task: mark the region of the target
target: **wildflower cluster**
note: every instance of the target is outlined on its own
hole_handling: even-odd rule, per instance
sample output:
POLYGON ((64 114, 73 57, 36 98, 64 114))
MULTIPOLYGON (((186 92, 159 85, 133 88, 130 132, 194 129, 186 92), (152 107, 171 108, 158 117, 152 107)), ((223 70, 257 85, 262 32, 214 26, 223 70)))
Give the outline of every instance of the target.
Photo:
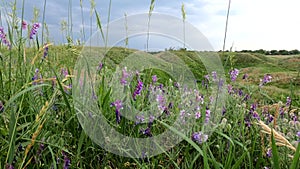
POLYGON ((40 23, 34 23, 31 29, 30 34, 30 39, 33 39, 33 36, 36 35, 37 31, 40 27, 41 26, 40 23))
POLYGON ((4 33, 4 28, 2 27, 0 27, 0 39, 1 39, 3 44, 5 44, 10 50, 11 46, 11 45, 6 36, 5 31, 4 33))

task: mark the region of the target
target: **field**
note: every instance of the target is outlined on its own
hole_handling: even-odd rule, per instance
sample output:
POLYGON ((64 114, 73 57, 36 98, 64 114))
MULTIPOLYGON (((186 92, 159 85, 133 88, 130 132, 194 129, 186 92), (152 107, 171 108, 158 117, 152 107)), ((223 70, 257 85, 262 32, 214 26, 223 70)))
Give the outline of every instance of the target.
POLYGON ((44 44, 36 35, 40 26, 31 25, 31 34, 22 36, 22 28, 13 26, 21 23, 13 19, 7 29, 1 28, 0 56, 0 168, 150 168, 288 168, 295 169, 299 168, 300 148, 300 67, 300 55, 266 55, 255 53, 229 52, 215 52, 193 51, 184 49, 147 52, 125 47, 113 47, 108 50, 104 47, 94 47, 75 44, 72 39, 66 44, 54 45, 46 39, 44 44), (99 62, 99 55, 104 59, 99 62))

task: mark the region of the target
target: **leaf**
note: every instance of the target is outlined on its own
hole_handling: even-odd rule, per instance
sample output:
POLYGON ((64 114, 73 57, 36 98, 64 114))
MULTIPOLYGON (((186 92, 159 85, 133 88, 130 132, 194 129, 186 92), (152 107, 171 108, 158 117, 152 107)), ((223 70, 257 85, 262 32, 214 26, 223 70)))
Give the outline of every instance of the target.
POLYGON ((274 139, 273 129, 271 134, 272 136, 271 141, 272 139, 272 152, 273 168, 276 169, 280 169, 279 161, 279 157, 278 150, 276 144, 275 137, 274 139))

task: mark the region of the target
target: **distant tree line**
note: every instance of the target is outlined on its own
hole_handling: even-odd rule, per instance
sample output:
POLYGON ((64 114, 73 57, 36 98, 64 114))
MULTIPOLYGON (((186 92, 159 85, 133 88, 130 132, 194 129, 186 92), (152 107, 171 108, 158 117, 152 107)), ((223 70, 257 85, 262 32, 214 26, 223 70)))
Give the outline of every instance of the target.
POLYGON ((247 53, 258 53, 268 55, 295 55, 300 54, 300 51, 296 49, 292 50, 273 50, 267 51, 269 50, 258 49, 260 50, 244 50, 238 51, 236 52, 247 53))

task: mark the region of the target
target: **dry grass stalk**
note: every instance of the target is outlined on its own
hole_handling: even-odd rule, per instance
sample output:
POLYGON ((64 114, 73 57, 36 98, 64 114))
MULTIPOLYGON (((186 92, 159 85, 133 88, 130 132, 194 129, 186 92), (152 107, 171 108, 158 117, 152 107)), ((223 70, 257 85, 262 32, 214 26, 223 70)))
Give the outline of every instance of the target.
POLYGON ((296 148, 292 146, 292 144, 283 136, 276 131, 277 130, 272 129, 268 126, 262 121, 260 120, 257 124, 262 128, 261 132, 266 134, 271 135, 273 131, 273 134, 276 141, 276 145, 280 146, 284 146, 294 151, 296 151, 296 148))

